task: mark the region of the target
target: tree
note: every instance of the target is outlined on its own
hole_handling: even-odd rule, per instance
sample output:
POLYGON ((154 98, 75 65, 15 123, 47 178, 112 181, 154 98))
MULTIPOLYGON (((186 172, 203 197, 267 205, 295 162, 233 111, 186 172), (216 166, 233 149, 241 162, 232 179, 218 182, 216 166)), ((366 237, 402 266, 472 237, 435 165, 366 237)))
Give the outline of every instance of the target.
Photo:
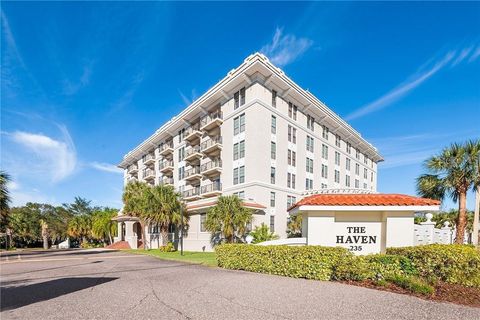
POLYGON ((466 142, 464 145, 454 143, 449 147, 445 148, 440 154, 427 159, 424 165, 428 173, 424 174, 417 178, 417 191, 421 196, 439 200, 443 200, 446 197, 451 197, 459 206, 459 212, 456 224, 457 228, 456 233, 456 243, 462 244, 464 240, 464 235, 466 224, 466 201, 467 193, 470 188, 474 190, 480 186, 480 168, 479 164, 480 152, 480 140, 466 142))
POLYGON ((41 234, 43 243, 43 247, 45 250, 49 248, 49 239, 48 226, 47 222, 43 219, 40 219, 39 222, 40 222, 41 230, 41 234))
POLYGON ((212 233, 212 242, 216 243, 225 241, 232 244, 236 239, 244 237, 247 229, 247 225, 252 222, 253 216, 252 211, 249 209, 244 207, 241 199, 235 195, 231 195, 227 196, 218 196, 217 204, 208 210, 205 225, 206 229, 212 233))
POLYGON ((93 213, 92 218, 92 228, 91 232, 93 237, 105 243, 109 242, 110 244, 113 243, 112 235, 116 233, 117 225, 111 219, 117 215, 118 210, 110 208, 102 208, 104 209, 97 210, 93 213))
POLYGON ((145 222, 142 217, 144 214, 146 206, 147 192, 151 186, 143 182, 136 181, 132 181, 125 186, 124 191, 122 196, 122 200, 124 205, 123 210, 124 213, 139 218, 142 231, 142 235, 144 235, 145 227, 145 222))
POLYGON ((72 204, 63 204, 63 207, 73 215, 75 216, 84 215, 90 215, 96 210, 100 208, 96 207, 92 207, 91 205, 91 201, 85 199, 77 196, 72 204))
POLYGON ((0 230, 6 232, 6 241, 7 247, 11 247, 11 241, 8 228, 8 217, 10 210, 9 205, 11 201, 9 192, 7 184, 11 179, 9 175, 5 171, 0 171, 0 230))
POLYGON ((68 236, 75 238, 80 239, 82 243, 86 243, 88 239, 91 235, 91 216, 84 214, 82 215, 76 215, 69 221, 68 226, 68 236))
POLYGON ((274 240, 278 239, 280 237, 274 233, 270 231, 269 227, 265 224, 263 222, 260 226, 256 226, 254 230, 250 232, 250 234, 253 238, 252 244, 253 243, 254 244, 267 241, 274 240))
POLYGON ((297 215, 293 216, 289 216, 287 222, 287 236, 288 238, 292 238, 301 237, 302 235, 302 216, 300 215, 297 215))
MULTIPOLYGON (((146 191, 145 206, 141 215, 142 219, 150 224, 154 223, 159 225, 162 238, 162 242, 164 246, 168 244, 168 234, 169 226, 172 224, 177 227, 182 223, 181 216, 181 209, 186 209, 181 207, 183 205, 179 200, 179 194, 174 190, 173 186, 161 185, 151 187, 146 191)), ((188 223, 187 215, 184 215, 184 226, 188 223)))

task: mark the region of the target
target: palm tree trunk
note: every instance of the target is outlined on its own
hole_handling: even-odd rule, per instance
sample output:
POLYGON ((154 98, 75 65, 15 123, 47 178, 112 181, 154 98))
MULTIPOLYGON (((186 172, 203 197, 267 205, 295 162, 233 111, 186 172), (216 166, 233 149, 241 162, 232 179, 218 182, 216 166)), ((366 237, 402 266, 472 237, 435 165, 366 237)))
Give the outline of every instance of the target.
POLYGON ((166 246, 168 242, 168 227, 162 226, 161 227, 162 244, 162 246, 166 246))
POLYGON ((48 241, 48 236, 44 235, 43 238, 43 249, 47 250, 49 248, 48 241))
POLYGON ((455 243, 459 244, 463 244, 465 231, 466 223, 466 191, 461 191, 459 197, 459 212, 457 220, 456 231, 456 238, 455 243))

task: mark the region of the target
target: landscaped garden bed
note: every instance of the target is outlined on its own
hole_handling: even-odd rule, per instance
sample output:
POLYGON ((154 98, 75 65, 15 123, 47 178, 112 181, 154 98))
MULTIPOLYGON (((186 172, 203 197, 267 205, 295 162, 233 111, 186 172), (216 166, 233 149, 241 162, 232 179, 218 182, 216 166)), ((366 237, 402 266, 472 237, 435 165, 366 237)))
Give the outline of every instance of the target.
POLYGON ((428 299, 451 302, 473 306, 480 307, 480 251, 471 246, 463 245, 432 245, 389 249, 386 254, 379 254, 364 256, 355 256, 342 247, 333 248, 316 246, 293 247, 289 246, 261 246, 229 244, 216 247, 218 265, 223 268, 241 270, 300 278, 339 281, 345 283, 401 293, 406 293, 428 299))

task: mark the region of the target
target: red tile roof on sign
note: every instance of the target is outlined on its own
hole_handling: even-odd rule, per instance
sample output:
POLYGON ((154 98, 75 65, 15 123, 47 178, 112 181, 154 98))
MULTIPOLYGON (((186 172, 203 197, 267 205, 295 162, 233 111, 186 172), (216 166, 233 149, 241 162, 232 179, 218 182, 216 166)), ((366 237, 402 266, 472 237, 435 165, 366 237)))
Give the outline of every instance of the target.
POLYGON ((329 206, 433 206, 440 205, 440 201, 400 194, 316 194, 304 198, 291 207, 289 210, 304 205, 329 206))

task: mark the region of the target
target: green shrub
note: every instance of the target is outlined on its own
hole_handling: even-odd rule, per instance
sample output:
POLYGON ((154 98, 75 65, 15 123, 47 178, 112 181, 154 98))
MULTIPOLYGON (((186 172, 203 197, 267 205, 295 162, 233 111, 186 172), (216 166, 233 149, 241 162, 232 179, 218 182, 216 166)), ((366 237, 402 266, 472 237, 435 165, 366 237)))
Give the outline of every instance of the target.
POLYGON ((355 256, 351 255, 337 261, 337 264, 333 265, 333 270, 332 279, 335 280, 358 281, 362 281, 368 279, 375 279, 375 271, 370 268, 366 259, 364 256, 355 256))
POLYGON ((334 266, 338 265, 341 260, 348 259, 353 256, 348 250, 339 247, 303 246, 264 246, 240 244, 224 244, 216 247, 216 253, 218 265, 223 268, 241 270, 286 276, 297 278, 301 278, 321 280, 330 280, 333 274, 334 266))
POLYGON ((391 282, 411 292, 426 295, 430 295, 434 292, 434 288, 422 279, 416 277, 408 276, 396 275, 387 279, 387 281, 391 282))
POLYGON ((450 283, 461 284, 459 285, 480 287, 480 251, 472 246, 462 245, 449 245, 434 244, 429 245, 399 248, 391 248, 387 249, 387 253, 406 257, 411 260, 418 273, 419 276, 432 282, 439 280, 450 283))

